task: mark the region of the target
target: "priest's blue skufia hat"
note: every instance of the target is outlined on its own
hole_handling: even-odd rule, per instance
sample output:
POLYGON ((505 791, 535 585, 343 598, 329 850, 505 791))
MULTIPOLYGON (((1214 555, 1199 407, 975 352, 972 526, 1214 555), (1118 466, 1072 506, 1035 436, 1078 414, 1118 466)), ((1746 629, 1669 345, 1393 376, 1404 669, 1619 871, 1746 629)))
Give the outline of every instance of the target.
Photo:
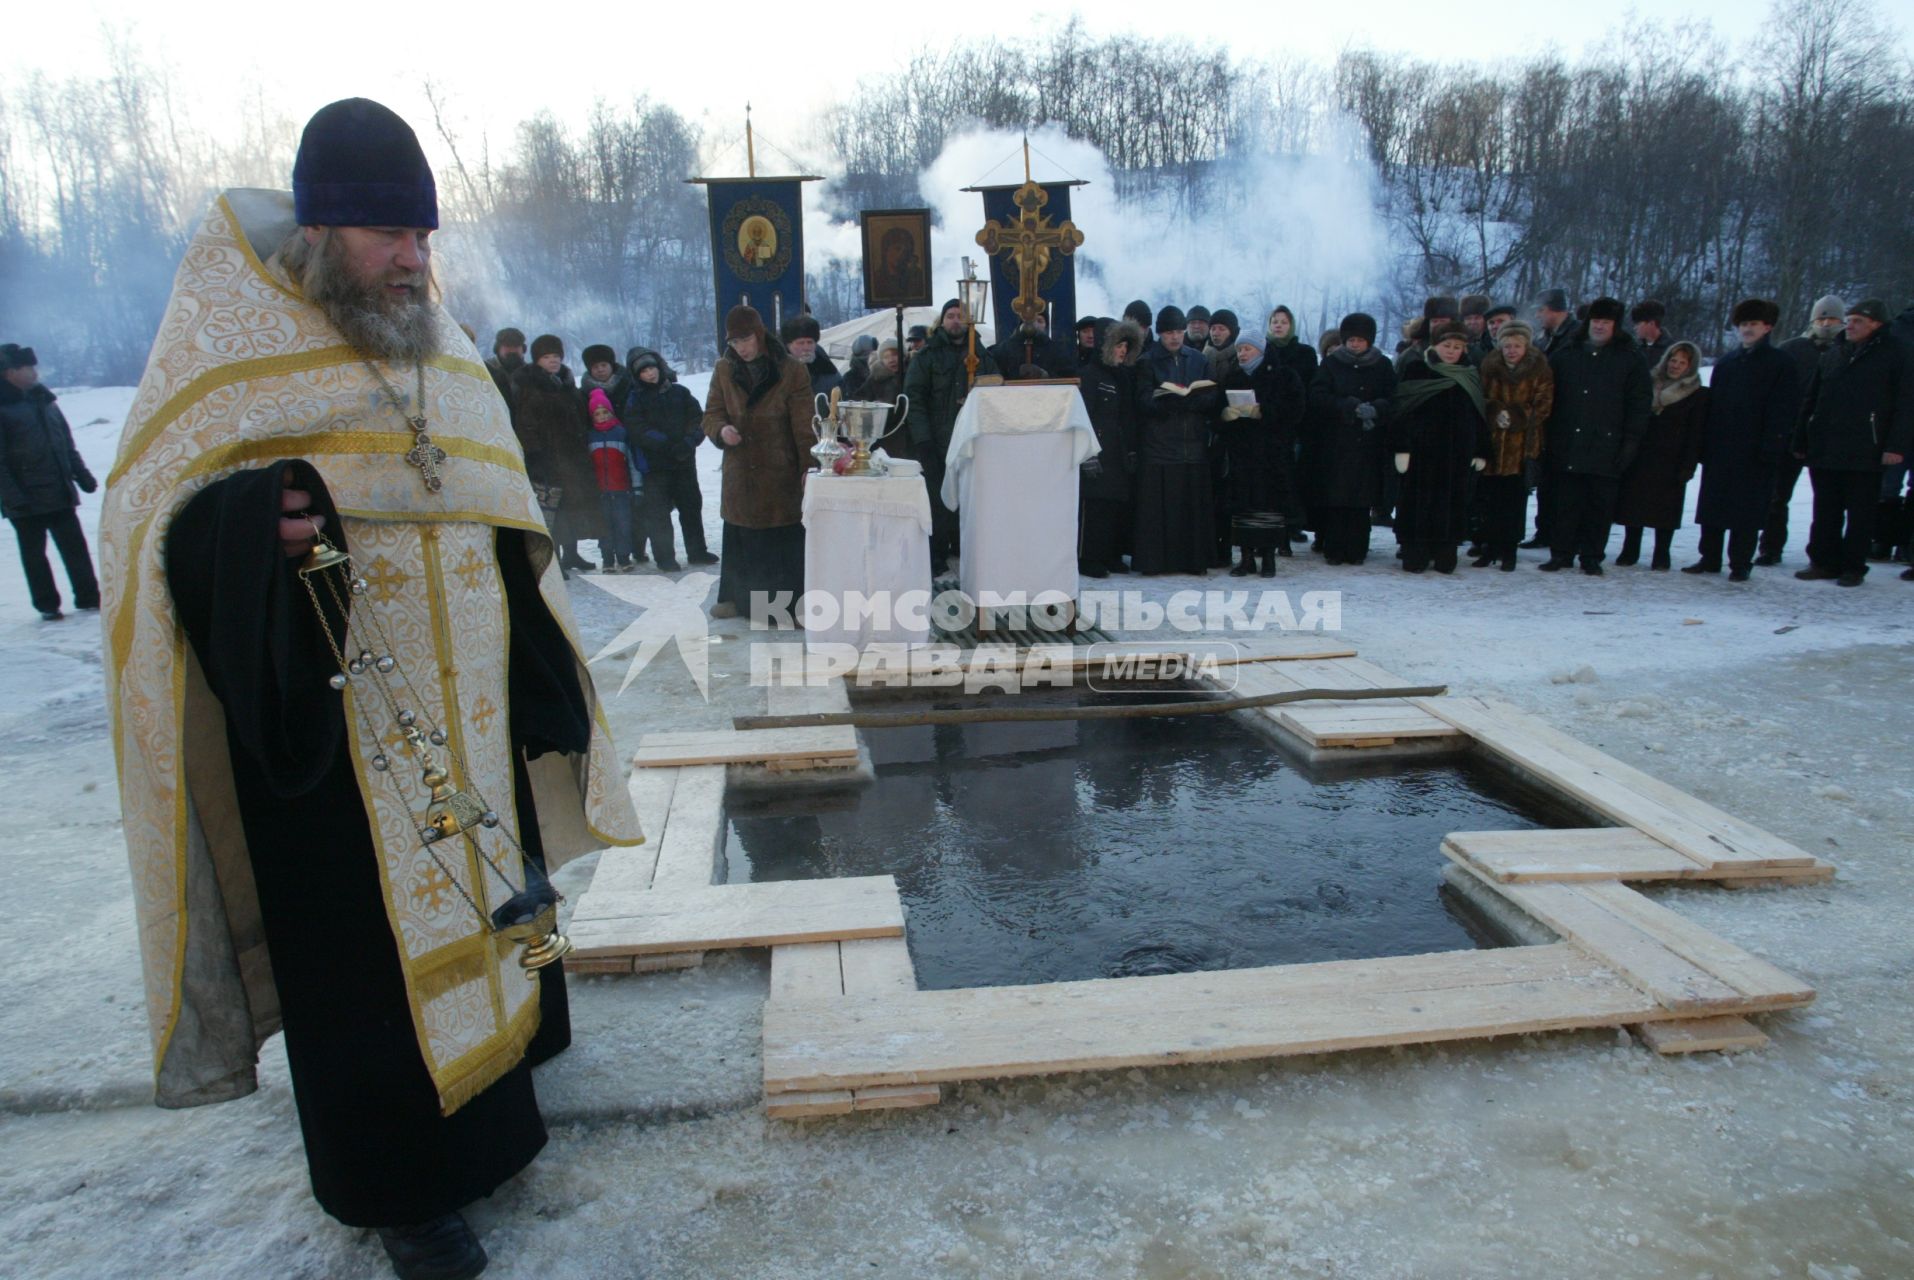
POLYGON ((294 167, 292 182, 296 220, 302 226, 369 226, 437 229, 439 221, 435 181, 415 132, 403 119, 384 105, 362 97, 336 101, 320 109, 305 126, 294 167))

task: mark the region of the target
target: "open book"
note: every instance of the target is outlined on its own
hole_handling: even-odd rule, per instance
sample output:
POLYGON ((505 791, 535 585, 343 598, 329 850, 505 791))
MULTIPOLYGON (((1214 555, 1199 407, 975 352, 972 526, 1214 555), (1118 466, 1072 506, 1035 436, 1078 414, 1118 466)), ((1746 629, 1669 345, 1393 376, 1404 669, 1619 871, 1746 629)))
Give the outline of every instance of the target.
POLYGON ((1205 379, 1199 379, 1184 387, 1169 383, 1159 384, 1154 394, 1158 396, 1169 394, 1184 396, 1198 390, 1215 387, 1217 385, 1213 380, 1205 379))

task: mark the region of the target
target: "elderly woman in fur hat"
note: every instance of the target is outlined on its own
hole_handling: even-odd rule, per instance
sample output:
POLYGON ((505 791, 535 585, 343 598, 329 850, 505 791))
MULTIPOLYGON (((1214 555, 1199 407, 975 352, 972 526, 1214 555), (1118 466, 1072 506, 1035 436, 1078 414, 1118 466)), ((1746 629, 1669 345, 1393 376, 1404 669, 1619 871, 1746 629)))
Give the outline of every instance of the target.
POLYGON ((1639 563, 1644 528, 1652 528, 1656 534, 1650 569, 1670 570, 1672 533, 1680 527, 1687 485, 1696 472, 1709 413, 1710 390, 1700 383, 1700 353, 1693 343, 1683 341, 1669 346, 1653 370, 1653 398, 1650 424, 1638 454, 1622 479, 1614 519, 1625 528, 1622 548, 1614 563, 1621 568, 1639 563))
POLYGON ((1363 564, 1369 549, 1370 505, 1376 500, 1383 435, 1391 416, 1397 379, 1390 361, 1373 346, 1377 333, 1376 319, 1365 313, 1351 313, 1336 327, 1342 341, 1322 361, 1309 389, 1307 479, 1322 552, 1328 564, 1363 564))
POLYGON ((1534 344, 1531 327, 1512 317, 1501 324, 1495 349, 1483 357, 1479 368, 1491 437, 1486 467, 1478 479, 1478 493, 1483 509, 1482 538, 1484 552, 1471 562, 1478 569, 1495 562, 1504 571, 1513 571, 1525 528, 1528 501, 1527 470, 1542 454, 1545 426, 1553 407, 1554 380, 1548 361, 1534 344))

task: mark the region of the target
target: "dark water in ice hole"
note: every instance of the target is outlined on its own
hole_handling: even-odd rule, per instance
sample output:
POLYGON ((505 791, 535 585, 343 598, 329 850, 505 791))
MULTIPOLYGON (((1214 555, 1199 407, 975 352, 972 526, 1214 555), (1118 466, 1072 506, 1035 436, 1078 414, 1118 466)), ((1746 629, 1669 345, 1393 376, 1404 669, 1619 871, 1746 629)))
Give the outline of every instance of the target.
POLYGON ((1493 769, 1453 757, 1438 763, 1378 765, 1312 778, 1245 726, 1224 715, 1181 718, 924 726, 863 731, 876 765, 877 782, 861 791, 768 800, 735 799, 728 804, 727 879, 736 882, 892 874, 907 908, 907 935, 920 987, 1002 985, 1424 953, 1493 944, 1451 911, 1440 888, 1441 838, 1450 831, 1583 825, 1541 795, 1493 769))

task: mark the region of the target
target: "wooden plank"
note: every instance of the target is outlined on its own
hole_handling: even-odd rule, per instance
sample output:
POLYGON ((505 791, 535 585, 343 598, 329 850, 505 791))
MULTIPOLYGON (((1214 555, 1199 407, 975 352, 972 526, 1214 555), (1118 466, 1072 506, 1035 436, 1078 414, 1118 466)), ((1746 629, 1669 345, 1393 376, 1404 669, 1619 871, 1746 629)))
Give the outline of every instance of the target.
POLYGON ((771 948, 770 996, 775 1000, 833 998, 844 994, 838 942, 795 943, 771 948))
POLYGON ((681 769, 671 797, 671 807, 653 878, 653 888, 659 890, 699 889, 711 885, 716 875, 724 834, 724 803, 726 769, 722 766, 698 766, 681 769))
POLYGON ((1613 968, 1670 1011, 1688 1013, 1740 1010, 1750 1007, 1747 995, 1666 946, 1628 920, 1619 917, 1591 895, 1591 890, 1609 886, 1569 884, 1496 885, 1495 889, 1532 916, 1613 968))
POLYGON ((1811 986, 1624 885, 1611 883, 1581 886, 1579 891, 1693 964, 1704 969, 1749 999, 1761 1001, 1764 1007, 1796 1006, 1812 1002, 1816 993, 1811 986))
POLYGON ((1486 699, 1448 697, 1410 699, 1413 703, 1465 731, 1491 752, 1559 787, 1613 820, 1639 829, 1708 866, 1812 866, 1815 860, 1797 847, 1678 790, 1591 747, 1506 704, 1486 699))
POLYGON ((802 1119, 847 1114, 853 1110, 855 1101, 853 1092, 849 1090, 823 1090, 817 1091, 783 1093, 766 1097, 766 1115, 778 1119, 802 1119))
POLYGON ((1448 855, 1501 882, 1606 880, 1620 878, 1683 878, 1703 875, 1709 869, 1697 860, 1630 827, 1530 831, 1454 832, 1445 837, 1442 848, 1448 855))
POLYGON ((914 991, 918 987, 906 938, 850 939, 839 944, 843 992, 850 995, 868 995, 899 991, 914 991))
POLYGON ((1575 946, 1560 945, 1013 987, 928 991, 764 1007, 764 1071, 769 1092, 908 1084, 1203 1061, 1233 1060, 1583 1027, 1628 1025, 1665 1016, 1658 1005, 1575 946))
POLYGON ((574 918, 569 932, 580 956, 681 952, 902 935, 903 908, 891 876, 717 886, 679 891, 596 895, 578 906, 593 909, 592 919, 574 918))
POLYGON ((633 971, 633 958, 629 956, 583 957, 574 954, 566 956, 562 962, 566 972, 581 975, 630 975, 633 971))
POLYGON ((911 1085, 870 1086, 853 1090, 853 1111, 908 1108, 935 1105, 942 1101, 942 1087, 936 1084, 911 1085))
POLYGON ((695 733, 656 733, 644 735, 634 758, 635 769, 737 763, 761 763, 783 759, 805 759, 847 756, 854 758, 857 751, 856 730, 847 724, 790 728, 703 731, 695 733))
POLYGON ((1770 1041, 1764 1033, 1744 1018, 1734 1015, 1723 1015, 1714 1017, 1651 1022, 1631 1028, 1651 1049, 1663 1055, 1703 1052, 1732 1052, 1765 1047, 1770 1041))
POLYGON ((1444 721, 1392 699, 1363 703, 1312 702, 1267 707, 1279 724, 1313 746, 1345 745, 1350 740, 1376 738, 1460 738, 1459 731, 1444 721))
POLYGON ((629 957, 632 972, 638 974, 667 971, 675 971, 701 967, 705 957, 704 951, 691 952, 679 952, 633 956, 629 957))

